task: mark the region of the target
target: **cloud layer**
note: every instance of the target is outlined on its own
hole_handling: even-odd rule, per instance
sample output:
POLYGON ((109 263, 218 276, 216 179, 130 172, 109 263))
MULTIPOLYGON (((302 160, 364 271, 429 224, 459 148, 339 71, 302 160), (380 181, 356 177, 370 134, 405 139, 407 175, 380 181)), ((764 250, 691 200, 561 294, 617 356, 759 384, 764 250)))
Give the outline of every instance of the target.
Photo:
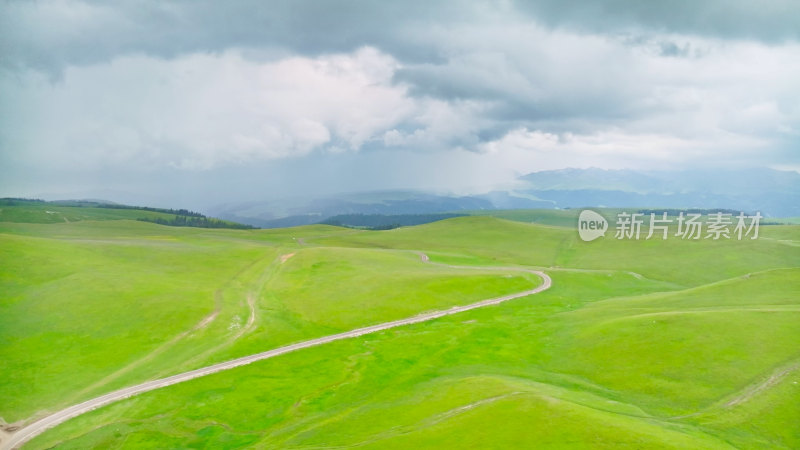
MULTIPOLYGON (((30 192, 37 178, 50 180, 53 190, 67 189, 52 182, 52 173, 86 179, 86 174, 203 173, 277 167, 290 160, 306 161, 309 175, 322 170, 319 160, 345 162, 357 179, 393 180, 401 173, 411 187, 457 188, 480 182, 503 182, 517 173, 564 167, 651 168, 728 165, 800 169, 797 147, 800 142, 800 8, 796 2, 777 0, 756 5, 750 2, 581 2, 566 9, 561 2, 543 0, 535 2, 467 2, 392 4, 381 2, 247 2, 85 2, 71 1, 7 2, 0 6, 0 180, 0 188, 11 194, 30 192), (442 182, 413 176, 431 172, 420 164, 438 164, 442 182)), ((361 184, 341 182, 339 189, 365 188, 361 184)), ((93 186, 109 184, 105 175, 93 186)))

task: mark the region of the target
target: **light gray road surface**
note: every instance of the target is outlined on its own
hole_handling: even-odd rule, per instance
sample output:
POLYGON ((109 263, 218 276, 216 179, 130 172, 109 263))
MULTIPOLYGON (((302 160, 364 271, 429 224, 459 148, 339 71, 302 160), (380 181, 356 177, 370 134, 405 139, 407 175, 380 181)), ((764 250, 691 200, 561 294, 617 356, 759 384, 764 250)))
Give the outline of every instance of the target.
MULTIPOLYGON (((76 405, 71 406, 39 420, 13 433, 8 441, 0 443, 0 449, 6 450, 16 448, 46 430, 87 412, 139 394, 241 366, 298 350, 325 344, 334 341, 356 337, 406 325, 422 322, 483 307, 495 305, 514 299, 527 296, 541 292, 551 287, 551 278, 543 272, 518 268, 482 267, 458 267, 460 268, 504 270, 514 270, 536 274, 543 279, 543 283, 536 288, 463 306, 455 306, 448 309, 423 313, 409 318, 387 322, 293 344, 263 352, 220 363, 161 379, 151 381, 114 391, 76 405)), ((421 261, 428 263, 429 259, 427 255, 420 254, 421 261)))

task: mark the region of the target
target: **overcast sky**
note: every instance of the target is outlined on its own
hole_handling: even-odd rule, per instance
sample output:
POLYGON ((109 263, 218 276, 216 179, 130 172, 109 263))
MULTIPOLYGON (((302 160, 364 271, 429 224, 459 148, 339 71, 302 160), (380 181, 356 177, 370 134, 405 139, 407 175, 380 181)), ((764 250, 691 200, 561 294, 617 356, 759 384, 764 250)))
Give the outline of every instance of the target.
POLYGON ((0 7, 0 196, 97 197, 120 201, 201 208, 223 201, 375 189, 412 188, 465 193, 501 185, 531 171, 576 167, 652 169, 759 166, 800 171, 800 2, 793 0, 688 0, 653 2, 640 0, 388 2, 376 1, 35 1, 5 0, 0 7))

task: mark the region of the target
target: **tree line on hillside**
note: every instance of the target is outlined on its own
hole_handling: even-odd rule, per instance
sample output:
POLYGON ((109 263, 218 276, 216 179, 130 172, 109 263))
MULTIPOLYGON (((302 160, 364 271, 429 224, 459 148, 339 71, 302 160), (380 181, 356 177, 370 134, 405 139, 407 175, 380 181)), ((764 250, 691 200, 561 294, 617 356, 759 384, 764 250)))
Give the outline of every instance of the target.
POLYGON ((171 219, 167 219, 162 217, 148 218, 138 218, 139 221, 154 223, 169 226, 187 227, 210 228, 246 229, 254 229, 255 227, 248 225, 225 221, 220 219, 210 218, 200 215, 187 216, 185 215, 176 215, 171 219))
POLYGON ((17 206, 23 203, 47 203, 43 200, 39 199, 32 199, 12 197, 5 197, 0 200, 0 205, 7 206, 17 206))
POLYGON ((135 206, 86 200, 64 200, 46 201, 41 199, 29 198, 6 197, 0 199, 0 205, 9 206, 16 206, 27 203, 49 204, 66 207, 82 207, 112 209, 131 210, 140 210, 144 211, 168 214, 179 216, 196 217, 200 218, 205 217, 203 214, 185 209, 175 209, 135 206))
POLYGON ((174 215, 184 217, 188 217, 205 218, 203 214, 185 209, 172 209, 148 207, 142 207, 125 205, 107 204, 97 204, 96 206, 100 208, 119 209, 140 210, 174 215))

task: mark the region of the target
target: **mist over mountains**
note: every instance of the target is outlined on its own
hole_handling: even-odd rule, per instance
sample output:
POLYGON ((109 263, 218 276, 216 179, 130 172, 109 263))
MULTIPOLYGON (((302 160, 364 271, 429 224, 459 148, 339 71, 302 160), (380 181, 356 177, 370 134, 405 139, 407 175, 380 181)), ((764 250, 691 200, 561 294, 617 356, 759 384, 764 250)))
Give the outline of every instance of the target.
POLYGON ((446 213, 455 213, 473 210, 600 207, 724 208, 752 212, 759 211, 766 217, 789 217, 800 216, 800 173, 763 168, 743 169, 660 171, 610 170, 590 168, 552 170, 536 172, 519 177, 518 186, 512 190, 497 190, 478 195, 461 196, 445 195, 409 190, 379 191, 310 198, 289 198, 281 200, 225 203, 210 209, 209 213, 221 218, 268 228, 318 223, 339 215, 365 214, 396 215, 446 213))
POLYGON ((718 170, 648 171, 585 169, 572 169, 538 172, 521 177, 529 186, 523 191, 527 195, 553 202, 554 207, 571 208, 587 206, 625 207, 644 206, 676 208, 725 208, 752 212, 759 211, 767 217, 792 217, 800 214, 800 173, 789 171, 781 171, 763 168, 752 169, 718 170))

